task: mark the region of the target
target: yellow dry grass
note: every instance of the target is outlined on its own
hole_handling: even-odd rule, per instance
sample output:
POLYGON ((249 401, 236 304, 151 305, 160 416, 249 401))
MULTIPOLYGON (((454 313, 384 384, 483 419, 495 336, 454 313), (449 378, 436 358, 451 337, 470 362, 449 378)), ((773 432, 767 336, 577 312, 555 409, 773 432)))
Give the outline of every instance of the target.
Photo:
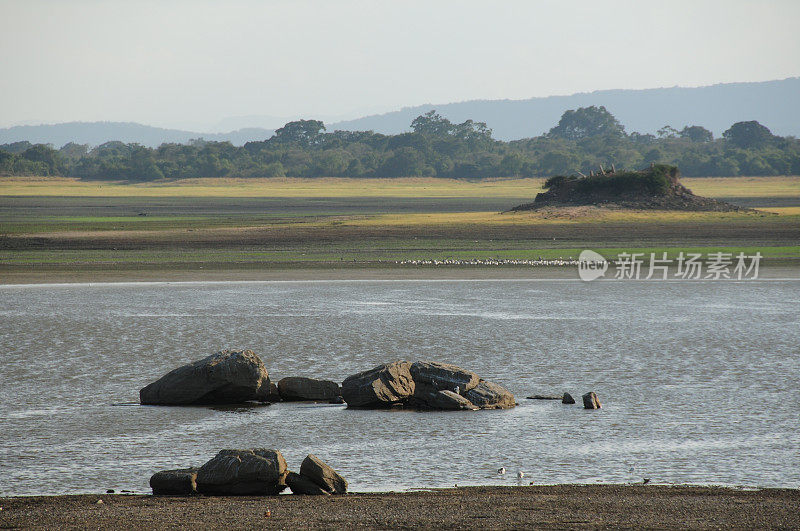
MULTIPOLYGON (((534 225, 607 222, 632 223, 638 222, 675 223, 686 222, 697 223, 752 219, 766 216, 770 218, 775 217, 769 214, 746 212, 695 212, 639 210, 622 210, 592 207, 569 207, 554 209, 544 209, 536 211, 498 213, 494 212, 420 213, 387 214, 352 217, 342 217, 314 223, 322 225, 377 226, 387 226, 496 225, 534 225)), ((794 216, 800 216, 800 207, 770 209, 775 213, 788 219, 794 216)))
MULTIPOLYGON (((73 178, 49 177, 0 177, 0 196, 25 196, 174 197, 361 197, 528 197, 532 198, 542 190, 543 179, 534 178, 516 179, 486 179, 477 181, 431 178, 360 179, 348 178, 266 178, 250 179, 216 178, 192 179, 131 184, 111 181, 86 182, 73 178)), ((688 178, 682 182, 699 195, 710 197, 800 197, 800 176, 780 176, 774 177, 688 178)))
POLYGON ((697 195, 708 197, 800 197, 800 176, 774 176, 772 177, 731 177, 709 178, 685 178, 680 181, 697 195))
POLYGON ((122 182, 105 181, 101 182, 85 182, 72 178, 35 178, 7 177, 0 179, 0 195, 11 196, 85 196, 118 197, 128 196, 143 197, 378 197, 533 197, 542 190, 543 179, 489 179, 478 181, 430 178, 360 179, 348 178, 269 178, 247 179, 218 178, 193 179, 130 184, 122 182))

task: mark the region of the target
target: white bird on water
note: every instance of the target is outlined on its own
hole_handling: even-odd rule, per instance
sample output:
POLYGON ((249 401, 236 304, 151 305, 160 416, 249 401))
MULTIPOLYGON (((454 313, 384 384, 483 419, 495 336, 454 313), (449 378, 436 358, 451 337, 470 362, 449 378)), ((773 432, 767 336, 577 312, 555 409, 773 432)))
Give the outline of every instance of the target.
POLYGON ((520 471, 518 471, 517 475, 517 479, 519 479, 521 480, 524 476, 525 475, 524 472, 520 471))
POLYGON ((503 475, 507 472, 506 471, 505 467, 502 467, 498 469, 497 473, 501 475, 503 475))

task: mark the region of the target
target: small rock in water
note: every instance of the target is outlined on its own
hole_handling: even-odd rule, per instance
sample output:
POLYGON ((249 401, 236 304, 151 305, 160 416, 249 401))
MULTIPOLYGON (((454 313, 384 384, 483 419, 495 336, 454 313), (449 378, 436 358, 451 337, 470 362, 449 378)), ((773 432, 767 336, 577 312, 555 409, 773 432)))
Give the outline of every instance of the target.
POLYGON ((575 400, 574 399, 570 394, 565 392, 562 399, 562 404, 575 404, 575 400))
POLYGON ((585 409, 599 409, 602 407, 600 402, 597 396, 594 392, 590 392, 583 395, 582 398, 585 409))
POLYGON ((108 494, 114 494, 115 492, 115 490, 113 489, 109 489, 105 492, 108 494))
POLYGON ((535 394, 530 396, 526 397, 527 399, 536 400, 563 400, 563 395, 549 395, 535 394))

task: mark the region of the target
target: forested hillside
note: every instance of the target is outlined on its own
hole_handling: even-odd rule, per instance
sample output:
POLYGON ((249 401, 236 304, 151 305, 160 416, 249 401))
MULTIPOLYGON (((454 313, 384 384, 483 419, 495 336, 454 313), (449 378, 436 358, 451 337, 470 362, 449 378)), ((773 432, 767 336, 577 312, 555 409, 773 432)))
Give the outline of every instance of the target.
POLYGON ((54 146, 24 142, 0 145, 0 175, 61 175, 92 179, 121 179, 135 181, 204 177, 318 177, 322 176, 373 177, 425 176, 474 179, 487 177, 542 176, 588 172, 602 165, 633 169, 656 162, 679 166, 685 176, 787 175, 800 173, 800 140, 776 136, 756 121, 736 122, 717 139, 704 127, 687 125, 679 130, 664 126, 656 135, 626 132, 617 119, 603 107, 591 106, 565 112, 557 124, 543 136, 507 142, 495 140, 485 123, 468 120, 456 124, 431 111, 412 120, 412 132, 388 136, 368 131, 326 131, 321 120, 292 121, 276 131, 271 138, 237 147, 228 142, 213 142, 197 139, 186 144, 168 143, 155 148, 112 141, 96 147, 69 143, 57 150, 54 146))

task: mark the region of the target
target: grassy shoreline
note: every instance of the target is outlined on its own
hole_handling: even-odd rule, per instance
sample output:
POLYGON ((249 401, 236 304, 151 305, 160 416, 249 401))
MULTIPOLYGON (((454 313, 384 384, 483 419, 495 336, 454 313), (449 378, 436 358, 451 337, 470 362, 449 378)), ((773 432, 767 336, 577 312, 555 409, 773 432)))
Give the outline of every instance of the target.
POLYGON ((552 485, 514 487, 467 487, 396 493, 368 493, 326 497, 299 496, 247 497, 161 497, 137 495, 85 495, 0 498, 0 527, 148 529, 170 527, 193 528, 253 528, 260 527, 305 529, 322 528, 375 529, 422 528, 663 528, 700 529, 725 527, 734 528, 800 528, 800 489, 769 489, 747 490, 717 487, 618 485, 552 485))
POLYGON ((518 213, 503 212, 517 204, 528 201, 541 189, 541 179, 492 179, 477 181, 423 178, 405 179, 203 179, 180 182, 142 183, 86 182, 62 178, 0 178, 0 284, 55 276, 85 278, 106 272, 116 278, 192 278, 209 269, 226 278, 269 276, 276 270, 303 269, 305 278, 325 271, 380 270, 403 276, 407 267, 395 262, 422 260, 527 260, 577 257, 582 249, 592 249, 611 258, 622 252, 676 256, 679 252, 763 254, 765 262, 792 264, 800 263, 800 177, 686 179, 688 185, 710 196, 739 197, 742 202, 764 210, 727 213, 626 210, 595 207, 577 207, 518 213))

